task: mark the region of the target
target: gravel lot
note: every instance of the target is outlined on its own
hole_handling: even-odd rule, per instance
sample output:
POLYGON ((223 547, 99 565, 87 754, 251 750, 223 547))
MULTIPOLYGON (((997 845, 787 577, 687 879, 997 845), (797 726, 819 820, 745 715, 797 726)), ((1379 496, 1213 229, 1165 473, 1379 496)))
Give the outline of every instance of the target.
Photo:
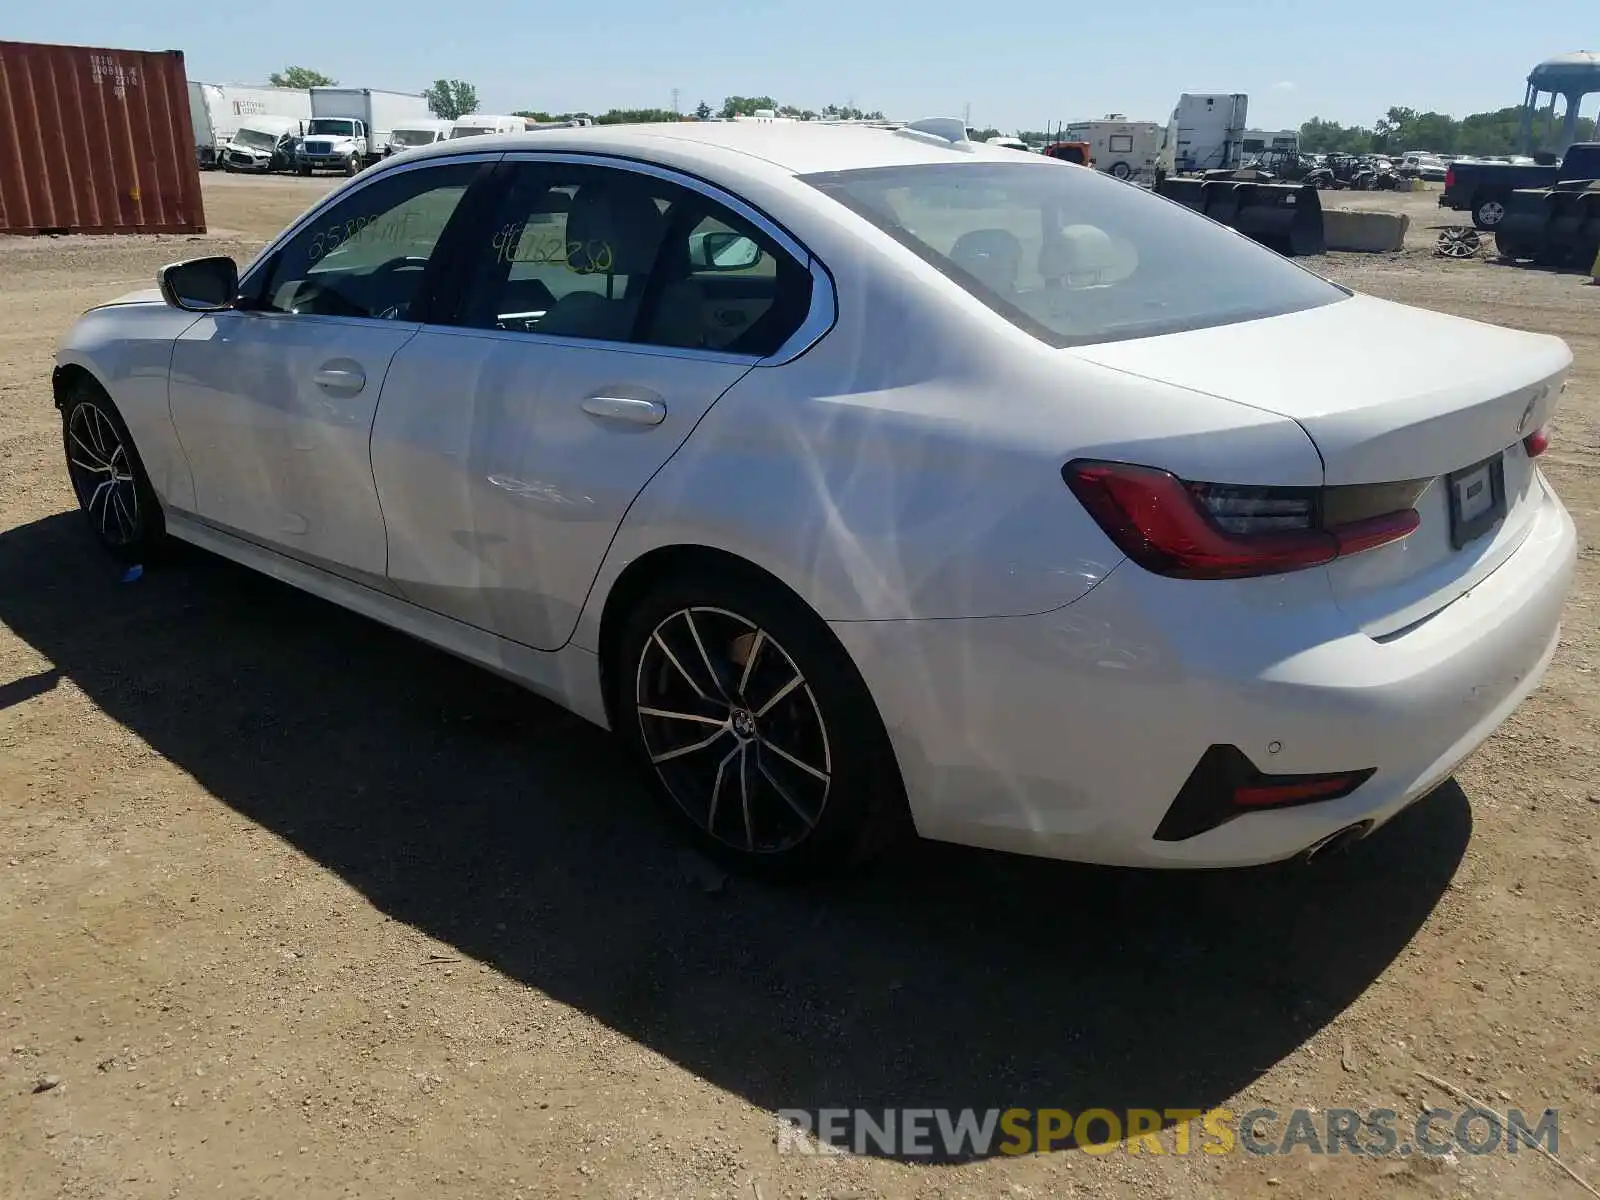
MULTIPOLYGON (((1545 468, 1576 518, 1584 545, 1561 651, 1544 685, 1446 786, 1350 853, 1314 867, 1184 877, 1097 870, 926 845, 864 879, 816 892, 708 878, 682 857, 604 735, 532 696, 342 611, 195 551, 129 585, 78 528, 47 383, 56 337, 89 304, 147 284, 160 263, 204 252, 245 256, 335 181, 207 176, 208 237, 0 239, 0 1190, 7 1197, 277 1197, 806 1196, 1571 1196, 1584 1191, 1538 1154, 1391 1158, 1067 1152, 944 1164, 777 1154, 774 1110, 815 1106, 1368 1108, 1462 1107, 1416 1071, 1450 1081, 1497 1108, 1561 1109, 1560 1158, 1600 1186, 1599 692, 1600 288, 1575 275, 1431 257, 1434 194, 1352 198, 1414 213, 1407 251, 1316 260, 1314 268, 1370 293, 1565 337, 1578 358, 1545 468)), ((1304 371, 1338 370, 1363 387, 1360 346, 1332 346, 1304 371)))

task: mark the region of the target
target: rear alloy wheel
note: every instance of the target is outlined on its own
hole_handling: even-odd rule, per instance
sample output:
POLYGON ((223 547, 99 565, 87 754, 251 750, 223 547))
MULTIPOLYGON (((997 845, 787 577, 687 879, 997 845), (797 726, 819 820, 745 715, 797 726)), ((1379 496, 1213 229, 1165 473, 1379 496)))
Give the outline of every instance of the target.
POLYGON ((648 598, 633 615, 625 632, 617 690, 618 725, 666 799, 668 809, 706 851, 740 869, 768 875, 805 875, 860 859, 893 831, 894 817, 905 812, 900 780, 883 726, 863 682, 824 624, 796 603, 740 578, 670 585, 648 598))
POLYGON ((1491 197, 1480 201, 1474 211, 1474 224, 1481 229, 1492 229, 1499 224, 1504 217, 1505 211, 1504 203, 1498 198, 1491 197))
POLYGON ((158 546, 165 534, 163 514, 128 431, 116 409, 96 386, 82 383, 69 397, 63 415, 63 435, 70 479, 81 508, 101 545, 115 556, 126 561, 139 561, 158 546))

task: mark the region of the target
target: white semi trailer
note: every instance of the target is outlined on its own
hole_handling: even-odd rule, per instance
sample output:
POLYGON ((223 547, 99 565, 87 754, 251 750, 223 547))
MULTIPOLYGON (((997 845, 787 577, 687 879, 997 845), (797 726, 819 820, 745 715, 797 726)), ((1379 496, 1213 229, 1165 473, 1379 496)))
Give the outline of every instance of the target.
POLYGON ((1190 172, 1217 169, 1232 169, 1240 167, 1248 106, 1248 96, 1244 94, 1182 94, 1169 123, 1162 163, 1169 172, 1190 172))
POLYGON ((221 165, 223 153, 238 131, 242 122, 252 118, 283 118, 295 121, 307 120, 312 116, 310 92, 306 89, 282 88, 263 85, 220 84, 191 81, 188 86, 197 161, 202 168, 213 168, 221 165))

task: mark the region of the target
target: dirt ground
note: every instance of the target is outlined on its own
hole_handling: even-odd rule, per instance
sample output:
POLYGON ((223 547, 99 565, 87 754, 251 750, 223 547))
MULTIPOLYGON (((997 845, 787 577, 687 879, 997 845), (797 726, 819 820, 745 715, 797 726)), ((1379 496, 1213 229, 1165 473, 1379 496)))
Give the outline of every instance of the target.
MULTIPOLYGON (((1566 337, 1577 359, 1545 468, 1578 522, 1583 546, 1560 653, 1545 683, 1449 784, 1350 853, 1314 867, 1189 876, 1097 870, 927 845, 868 877, 819 891, 707 879, 684 859, 602 733, 510 686, 340 610, 197 552, 126 585, 78 527, 47 382, 56 338, 86 305, 149 283, 158 264, 207 251, 246 256, 330 183, 209 176, 206 238, 0 239, 0 1198, 64 1197, 816 1197, 939 1196, 1582 1197, 1583 1189, 1536 1153, 1393 1157, 1053 1153, 942 1164, 777 1153, 775 1110, 808 1106, 1386 1108, 1463 1107, 1420 1070, 1502 1110, 1560 1108, 1559 1158, 1600 1187, 1600 843, 1600 620, 1600 290, 1576 275, 1432 257, 1433 194, 1353 198, 1414 213, 1407 251, 1314 260, 1316 269, 1373 294, 1566 337)), ((1359 346, 1333 346, 1303 369, 1338 371, 1364 387, 1359 346)))

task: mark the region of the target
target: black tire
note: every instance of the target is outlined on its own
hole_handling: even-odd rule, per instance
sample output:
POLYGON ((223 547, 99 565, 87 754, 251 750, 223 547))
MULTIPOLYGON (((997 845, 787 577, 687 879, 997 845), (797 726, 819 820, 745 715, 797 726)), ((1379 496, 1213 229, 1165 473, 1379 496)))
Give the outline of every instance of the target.
POLYGON ((1482 230, 1493 230, 1505 216, 1505 197, 1497 194, 1480 195, 1475 198, 1472 212, 1474 226, 1482 230))
POLYGON ((346 175, 353 176, 359 173, 362 168, 362 162, 359 155, 351 155, 346 164, 346 175))
POLYGON ((1110 166, 1108 173, 1118 179, 1125 180, 1131 176, 1132 170, 1129 164, 1123 161, 1118 161, 1110 166))
POLYGON ((734 571, 701 571, 665 582, 647 595, 626 618, 610 683, 615 725, 670 817, 700 849, 737 871, 772 878, 799 878, 835 872, 904 837, 910 828, 899 770, 880 716, 855 666, 822 621, 794 597, 764 580, 734 571))
POLYGON ((1495 233, 1496 250, 1501 257, 1508 260, 1530 259, 1534 257, 1538 249, 1537 245, 1528 243, 1500 233, 1495 233))
POLYGON ((138 563, 157 556, 166 540, 164 515, 134 442, 116 406, 99 386, 85 379, 73 384, 62 407, 64 449, 70 481, 93 534, 105 550, 123 562, 138 563))
POLYGON ((302 177, 309 177, 313 174, 313 170, 310 165, 302 164, 297 167, 298 174, 302 177))

